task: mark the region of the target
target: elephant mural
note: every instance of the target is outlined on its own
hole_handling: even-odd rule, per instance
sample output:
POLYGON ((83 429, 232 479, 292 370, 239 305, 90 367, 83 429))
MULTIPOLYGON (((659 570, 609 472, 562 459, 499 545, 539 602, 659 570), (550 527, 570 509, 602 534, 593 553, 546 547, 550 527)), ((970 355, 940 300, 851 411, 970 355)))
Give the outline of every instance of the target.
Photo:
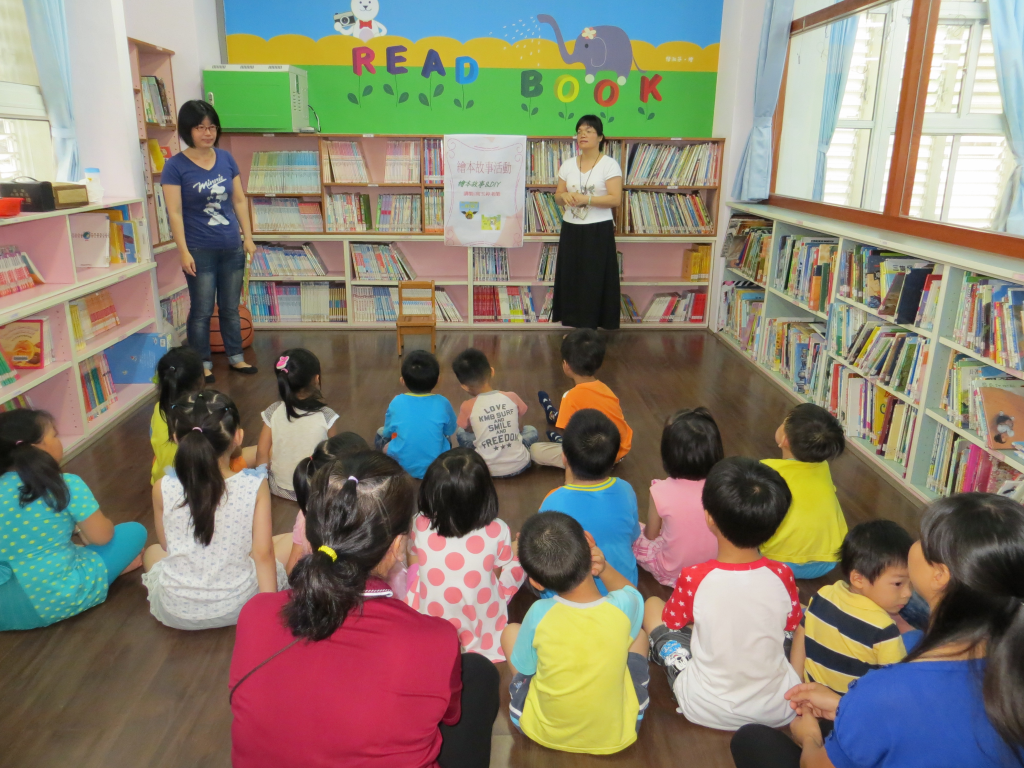
MULTIPOLYGON (((631 42, 628 36, 621 28, 604 25, 585 28, 576 39, 575 45, 572 55, 568 51, 559 27, 554 18, 546 14, 537 15, 538 22, 550 25, 553 29, 564 63, 584 63, 586 72, 585 79, 587 83, 594 83, 596 73, 603 71, 614 71, 619 85, 625 85, 632 65, 636 63, 633 56, 631 42)), ((644 72, 637 64, 637 71, 644 72)))

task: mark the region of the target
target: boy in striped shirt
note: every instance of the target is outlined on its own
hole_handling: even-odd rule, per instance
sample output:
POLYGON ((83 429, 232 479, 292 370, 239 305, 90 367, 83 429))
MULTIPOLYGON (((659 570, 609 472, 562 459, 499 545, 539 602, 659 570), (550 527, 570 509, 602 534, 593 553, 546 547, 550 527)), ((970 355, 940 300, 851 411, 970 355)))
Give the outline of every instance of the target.
POLYGON ((910 535, 894 521, 877 520, 860 524, 848 532, 840 551, 840 566, 846 580, 821 588, 811 600, 794 638, 790 662, 806 682, 818 682, 841 694, 846 694, 850 684, 871 670, 901 661, 907 654, 897 614, 910 600, 912 593, 908 569, 908 555, 912 542, 910 535))

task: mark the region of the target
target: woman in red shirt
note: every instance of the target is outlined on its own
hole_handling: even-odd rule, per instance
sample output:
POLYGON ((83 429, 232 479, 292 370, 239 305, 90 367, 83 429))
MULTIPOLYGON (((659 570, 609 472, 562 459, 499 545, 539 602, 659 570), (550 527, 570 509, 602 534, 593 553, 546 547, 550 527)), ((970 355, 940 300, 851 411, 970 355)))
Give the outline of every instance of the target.
POLYGON ((491 731, 499 706, 499 676, 492 663, 474 653, 462 656, 455 628, 445 620, 419 613, 392 595, 384 577, 405 552, 410 525, 416 509, 412 481, 396 461, 378 452, 365 452, 324 467, 312 479, 306 514, 306 533, 314 553, 300 560, 291 575, 292 590, 254 596, 240 613, 231 667, 232 761, 235 768, 284 768, 310 765, 379 768, 485 767, 489 764, 491 731))

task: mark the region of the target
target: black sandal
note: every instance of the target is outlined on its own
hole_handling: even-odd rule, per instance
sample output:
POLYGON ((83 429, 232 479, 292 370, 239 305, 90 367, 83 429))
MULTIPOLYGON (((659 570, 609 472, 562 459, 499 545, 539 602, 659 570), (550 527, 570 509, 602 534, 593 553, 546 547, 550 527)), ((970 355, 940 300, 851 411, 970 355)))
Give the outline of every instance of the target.
POLYGON ((230 370, 243 374, 248 375, 254 375, 258 373, 258 368, 255 366, 249 365, 245 367, 237 367, 232 365, 229 366, 230 370))

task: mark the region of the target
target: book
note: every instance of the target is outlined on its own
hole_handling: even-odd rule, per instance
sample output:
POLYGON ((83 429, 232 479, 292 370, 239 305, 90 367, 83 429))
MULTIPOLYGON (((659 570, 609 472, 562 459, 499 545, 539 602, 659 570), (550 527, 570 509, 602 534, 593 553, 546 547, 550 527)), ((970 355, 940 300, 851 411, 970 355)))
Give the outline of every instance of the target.
POLYGON ((19 379, 19 375, 12 361, 5 350, 0 345, 0 387, 4 387, 14 383, 19 379))
POLYGON ((254 226, 254 230, 260 232, 323 232, 323 221, 319 201, 303 201, 293 198, 257 198, 251 200, 254 226))
POLYGON ((474 271, 474 280, 483 281, 502 281, 506 282, 510 280, 507 249, 503 248, 481 247, 473 247, 472 252, 474 271))
POLYGON ((38 369, 56 361, 51 327, 48 315, 43 315, 12 322, 0 328, 0 345, 13 367, 20 369, 38 369))
POLYGON ((320 173, 318 152, 314 150, 306 151, 257 151, 252 154, 247 186, 247 194, 320 194, 320 173))
POLYGON ((682 145, 639 142, 631 145, 625 184, 633 186, 659 186, 682 187, 714 186, 718 184, 721 166, 721 142, 705 142, 682 145))
POLYGON ((451 297, 443 287, 435 287, 435 298, 436 318, 438 323, 459 323, 463 322, 463 317, 458 308, 451 297))
POLYGON ((424 190, 423 200, 424 214, 424 232, 431 233, 443 232, 443 219, 444 215, 443 206, 444 198, 443 189, 434 189, 428 188, 424 190))
POLYGON ((113 300, 108 290, 104 289, 95 293, 68 301, 68 307, 72 323, 72 330, 76 349, 80 351, 86 347, 87 342, 99 335, 118 326, 120 322, 113 300))
POLYGON ((637 234, 660 234, 691 235, 714 234, 715 224, 700 195, 695 193, 654 192, 643 190, 625 192, 625 206, 627 210, 630 232, 637 234))
POLYGON ((682 279, 689 282, 703 282, 710 280, 712 250, 713 246, 709 244, 698 244, 683 252, 682 279))
POLYGON ((352 256, 352 265, 357 280, 382 280, 399 281, 416 279, 416 274, 401 251, 397 244, 363 243, 352 243, 350 247, 352 256))
POLYGON ((165 126, 173 124, 174 118, 163 79, 155 76, 140 76, 140 87, 143 106, 143 111, 146 122, 165 126))
POLYGON ((558 245, 553 243, 544 243, 541 248, 536 277, 537 280, 546 282, 554 280, 556 275, 558 245))
POLYGON ((424 138, 424 183, 429 184, 439 184, 443 183, 444 171, 444 160, 443 139, 439 138, 424 138))
POLYGON ((407 182, 411 184, 419 184, 420 178, 420 140, 388 140, 386 147, 385 170, 385 183, 396 183, 407 182))
POLYGON ((1005 380, 988 383, 983 381, 976 384, 977 396, 980 401, 980 410, 978 420, 989 448, 996 449, 1011 449, 1017 429, 1024 437, 1024 382, 1017 380, 1011 381, 1005 380))
POLYGON ((30 289, 46 283, 26 252, 13 245, 0 246, 0 297, 9 295, 30 289))
POLYGON ((117 401, 117 392, 112 377, 108 361, 105 353, 101 352, 88 358, 80 364, 80 377, 82 389, 86 401, 87 415, 87 420, 91 422, 111 408, 117 401))
POLYGON ((147 144, 152 172, 157 173, 162 172, 165 162, 165 158, 158 140, 152 138, 147 140, 147 144))
POLYGON ((404 194, 398 195, 382 194, 377 197, 377 203, 374 229, 383 232, 418 232, 422 231, 421 198, 419 194, 404 194))
POLYGON ((554 193, 535 190, 527 190, 526 197, 526 233, 531 234, 556 234, 560 233, 562 222, 562 210, 555 201, 554 193))
POLYGON ((83 268, 105 268, 110 266, 110 218, 108 213, 78 213, 68 217, 71 229, 73 255, 76 266, 83 268))
POLYGON ((337 193, 326 197, 327 225, 327 232, 348 232, 371 231, 373 227, 373 221, 370 208, 370 198, 369 194, 351 193, 337 193))
POLYGON ((135 333, 105 350, 111 373, 113 384, 149 383, 153 381, 159 359, 169 350, 169 340, 166 335, 158 333, 135 333))
POLYGON ((345 322, 347 318, 347 303, 344 283, 325 281, 308 281, 290 284, 282 282, 259 281, 249 283, 248 303, 254 322, 267 323, 306 322, 345 322))
POLYGON ((558 182, 558 171, 563 163, 577 154, 575 141, 559 139, 536 139, 528 141, 527 166, 527 184, 542 186, 556 186, 558 182))
POLYGON ((252 257, 249 267, 251 277, 310 276, 326 276, 329 272, 312 242, 296 246, 285 244, 270 244, 260 243, 252 257))
POLYGON ((333 140, 324 142, 327 154, 327 160, 323 164, 323 182, 328 183, 339 183, 364 184, 369 182, 366 166, 362 154, 360 145, 355 141, 346 141, 333 140))
POLYGON ((190 304, 190 300, 187 288, 183 287, 180 290, 161 300, 160 305, 161 315, 164 320, 179 337, 185 333, 190 304))
POLYGON ((161 185, 157 184, 153 188, 154 196, 154 206, 156 210, 157 235, 158 243, 162 244, 167 243, 172 241, 172 237, 166 203, 161 185))

